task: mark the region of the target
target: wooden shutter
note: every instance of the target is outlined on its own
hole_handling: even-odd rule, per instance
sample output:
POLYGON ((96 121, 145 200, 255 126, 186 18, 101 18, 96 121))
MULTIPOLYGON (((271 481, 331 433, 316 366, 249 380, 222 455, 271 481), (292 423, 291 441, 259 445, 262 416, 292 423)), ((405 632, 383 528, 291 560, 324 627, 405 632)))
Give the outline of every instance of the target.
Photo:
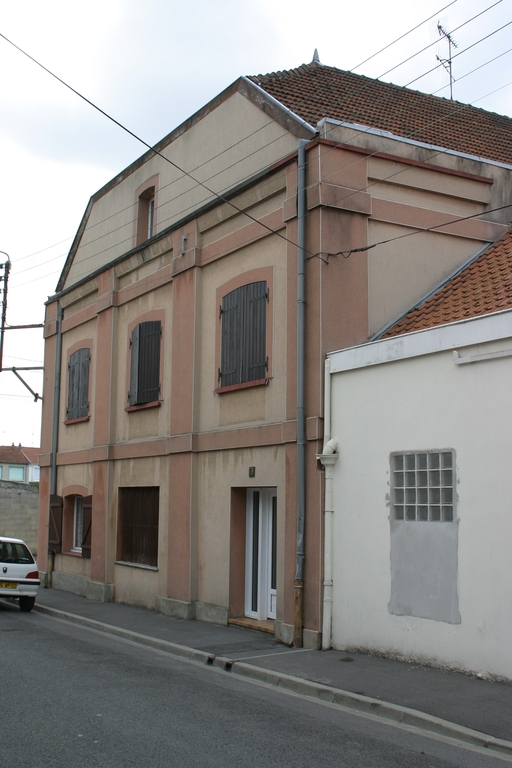
POLYGON ((79 384, 79 361, 76 352, 70 356, 68 367, 68 395, 67 420, 78 418, 78 406, 79 384))
POLYGON ((68 368, 69 373, 68 380, 68 396, 67 419, 70 420, 88 416, 89 404, 88 396, 89 392, 89 376, 90 354, 89 348, 83 348, 78 350, 70 356, 68 368))
POLYGON ((242 361, 242 381, 247 382, 266 378, 266 320, 267 286, 265 280, 244 286, 246 290, 245 303, 245 313, 243 327, 244 331, 242 361))
POLYGON ((89 348, 84 348, 78 351, 80 353, 79 372, 79 384, 78 407, 78 418, 83 417, 87 417, 89 412, 89 378, 90 356, 90 352, 89 348))
POLYGON ((221 310, 221 320, 222 324, 221 335, 221 366, 219 374, 219 383, 221 387, 237 384, 242 382, 242 362, 241 358, 242 344, 242 326, 244 291, 245 285, 223 296, 221 310))
POLYGON ((91 555, 91 536, 92 514, 92 496, 83 497, 83 521, 81 549, 82 549, 82 557, 90 559, 91 555))
POLYGON ((160 357, 161 335, 161 321, 151 321, 137 325, 133 330, 130 344, 131 348, 131 357, 129 406, 156 401, 160 398, 160 357))
POLYGON ((139 349, 139 376, 138 403, 146 403, 159 400, 160 394, 160 357, 161 335, 161 325, 160 321, 152 321, 140 324, 139 349))
POLYGON ((62 549, 62 529, 63 507, 63 501, 62 497, 55 495, 51 495, 50 498, 49 525, 48 549, 57 553, 60 553, 62 549))

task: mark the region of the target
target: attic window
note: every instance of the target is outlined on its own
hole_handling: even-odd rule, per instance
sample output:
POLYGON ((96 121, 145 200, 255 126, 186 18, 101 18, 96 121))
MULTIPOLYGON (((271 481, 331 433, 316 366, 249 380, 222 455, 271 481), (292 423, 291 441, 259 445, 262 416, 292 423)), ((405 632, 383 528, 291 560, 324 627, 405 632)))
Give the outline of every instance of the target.
POLYGON ((152 237, 155 232, 156 217, 155 200, 155 186, 150 186, 139 196, 138 201, 137 232, 136 244, 139 245, 152 237))

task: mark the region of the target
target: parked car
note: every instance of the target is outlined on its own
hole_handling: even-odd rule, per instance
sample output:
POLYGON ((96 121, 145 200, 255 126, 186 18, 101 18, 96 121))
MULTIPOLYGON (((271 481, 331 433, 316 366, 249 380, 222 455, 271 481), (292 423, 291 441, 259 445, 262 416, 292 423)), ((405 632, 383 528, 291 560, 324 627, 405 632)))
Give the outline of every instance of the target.
POLYGON ((25 612, 32 611, 40 582, 37 564, 27 545, 19 539, 0 537, 0 597, 18 598, 20 610, 25 612))

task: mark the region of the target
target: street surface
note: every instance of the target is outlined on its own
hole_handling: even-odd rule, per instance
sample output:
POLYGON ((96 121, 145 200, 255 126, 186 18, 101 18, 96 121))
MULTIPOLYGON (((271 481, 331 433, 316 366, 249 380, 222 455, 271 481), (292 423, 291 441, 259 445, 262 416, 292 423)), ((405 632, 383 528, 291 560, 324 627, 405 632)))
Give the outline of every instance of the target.
POLYGON ((403 727, 392 726, 371 717, 355 715, 334 706, 247 681, 211 667, 187 661, 36 613, 22 614, 17 607, 0 601, 0 651, 2 660, 0 766, 79 768, 181 767, 207 768, 233 765, 280 768, 319 766, 323 768, 436 768, 497 768, 511 762, 510 758, 496 757, 403 727))

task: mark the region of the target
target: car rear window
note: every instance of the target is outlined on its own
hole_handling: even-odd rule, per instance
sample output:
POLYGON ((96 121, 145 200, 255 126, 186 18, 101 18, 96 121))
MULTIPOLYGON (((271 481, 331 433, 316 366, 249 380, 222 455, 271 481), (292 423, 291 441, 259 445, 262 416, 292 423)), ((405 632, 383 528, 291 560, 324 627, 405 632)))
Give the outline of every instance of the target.
POLYGON ((34 560, 26 545, 16 542, 0 542, 0 562, 4 563, 21 564, 29 564, 34 563, 34 560))

